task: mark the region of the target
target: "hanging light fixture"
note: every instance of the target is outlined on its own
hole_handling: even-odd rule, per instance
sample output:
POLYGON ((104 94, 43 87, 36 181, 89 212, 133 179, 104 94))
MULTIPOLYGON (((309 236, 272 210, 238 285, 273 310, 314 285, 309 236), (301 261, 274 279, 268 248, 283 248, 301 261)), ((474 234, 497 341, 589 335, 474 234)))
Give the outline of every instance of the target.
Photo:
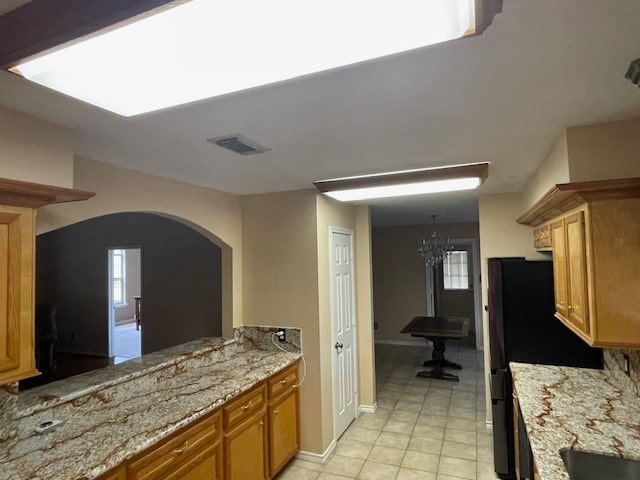
POLYGON ((451 241, 449 238, 439 236, 435 229, 436 219, 438 215, 430 215, 433 220, 434 229, 431 235, 428 239, 422 238, 417 250, 419 255, 424 259, 426 265, 434 265, 438 263, 441 263, 444 258, 448 257, 453 248, 451 241))

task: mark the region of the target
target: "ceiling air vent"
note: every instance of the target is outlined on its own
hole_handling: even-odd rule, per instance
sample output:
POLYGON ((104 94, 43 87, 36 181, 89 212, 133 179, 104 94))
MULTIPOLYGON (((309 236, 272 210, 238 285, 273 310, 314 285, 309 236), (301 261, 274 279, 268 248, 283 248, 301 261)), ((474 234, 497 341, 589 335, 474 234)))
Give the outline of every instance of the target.
POLYGON ((241 155, 253 155, 263 153, 271 150, 271 148, 263 146, 252 140, 251 140, 244 136, 239 134, 237 135, 230 135, 209 139, 207 141, 229 150, 230 150, 241 155))

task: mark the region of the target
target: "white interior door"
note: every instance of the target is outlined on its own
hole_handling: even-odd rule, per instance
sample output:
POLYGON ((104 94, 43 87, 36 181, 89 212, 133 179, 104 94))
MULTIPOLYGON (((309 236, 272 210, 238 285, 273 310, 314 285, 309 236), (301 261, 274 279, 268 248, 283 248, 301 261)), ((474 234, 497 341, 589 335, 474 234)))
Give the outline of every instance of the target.
POLYGON ((334 426, 336 439, 341 436, 357 415, 356 395, 355 334, 355 313, 352 238, 352 233, 332 229, 330 233, 331 267, 331 290, 333 345, 331 346, 333 353, 334 426))

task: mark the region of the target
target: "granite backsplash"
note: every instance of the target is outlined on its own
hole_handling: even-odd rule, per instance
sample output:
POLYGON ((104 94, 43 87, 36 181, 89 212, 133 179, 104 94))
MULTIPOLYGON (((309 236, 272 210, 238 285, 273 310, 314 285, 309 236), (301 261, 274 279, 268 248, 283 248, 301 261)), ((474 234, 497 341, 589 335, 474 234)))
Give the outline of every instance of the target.
POLYGON ((604 361, 605 369, 608 370, 619 388, 627 392, 633 392, 636 396, 640 396, 640 350, 622 349, 604 349, 604 361), (624 354, 628 355, 630 366, 630 374, 628 377, 624 371, 624 354))

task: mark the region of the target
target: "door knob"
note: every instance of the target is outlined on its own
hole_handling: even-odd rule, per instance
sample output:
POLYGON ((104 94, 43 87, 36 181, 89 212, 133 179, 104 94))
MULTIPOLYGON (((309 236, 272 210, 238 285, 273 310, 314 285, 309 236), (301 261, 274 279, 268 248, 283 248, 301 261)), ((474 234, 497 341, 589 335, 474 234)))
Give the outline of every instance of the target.
POLYGON ((335 345, 335 349, 337 350, 343 348, 343 344, 341 343, 336 343, 335 345))

